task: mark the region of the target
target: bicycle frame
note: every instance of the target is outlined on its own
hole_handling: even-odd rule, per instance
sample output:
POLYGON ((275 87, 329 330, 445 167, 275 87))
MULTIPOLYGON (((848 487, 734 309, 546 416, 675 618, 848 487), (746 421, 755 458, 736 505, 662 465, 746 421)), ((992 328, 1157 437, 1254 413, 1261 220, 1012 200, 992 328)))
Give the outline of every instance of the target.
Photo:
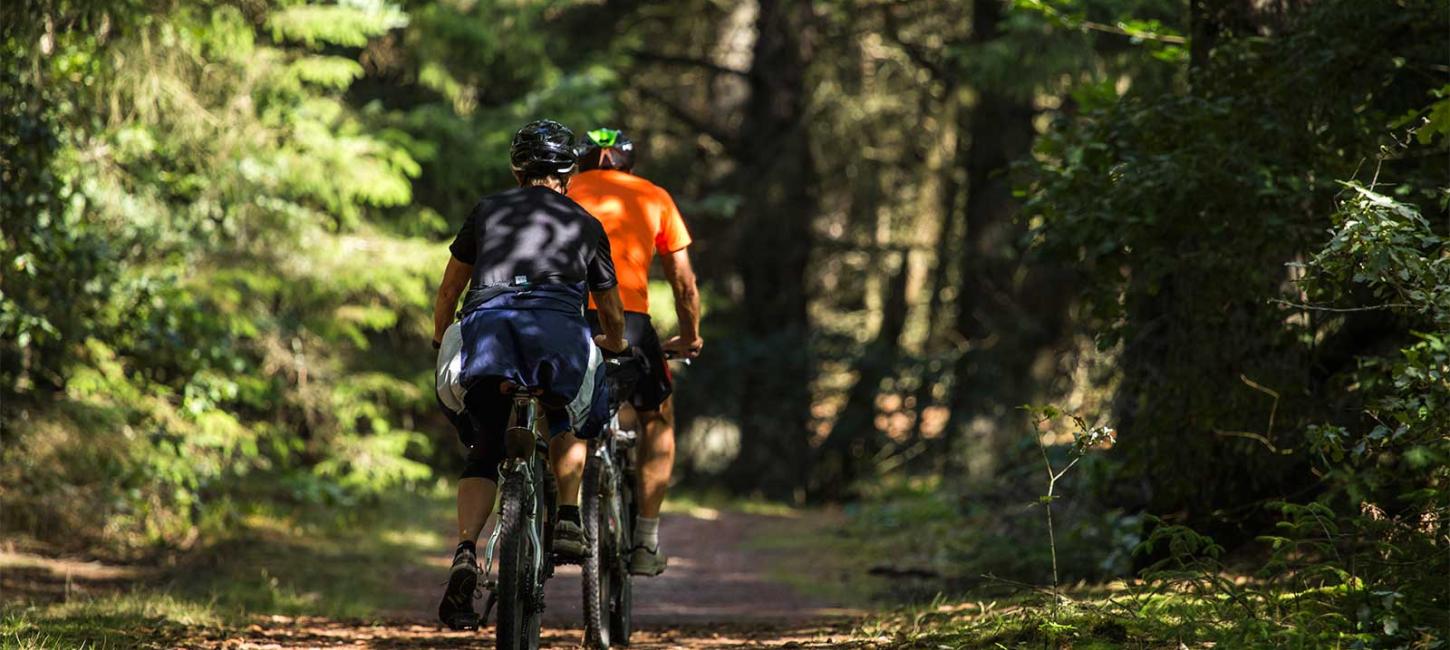
MULTIPOLYGON (((613 414, 603 436, 591 442, 591 452, 603 465, 606 477, 614 477, 629 471, 628 466, 622 466, 616 461, 617 455, 632 447, 637 437, 636 431, 623 429, 617 409, 613 414)), ((618 511, 619 501, 609 497, 610 516, 617 529, 611 532, 616 533, 629 523, 625 521, 626 514, 618 511)), ((607 492, 603 496, 612 497, 615 485, 611 479, 599 487, 607 492)), ((628 476, 627 480, 633 480, 633 476, 628 476)))

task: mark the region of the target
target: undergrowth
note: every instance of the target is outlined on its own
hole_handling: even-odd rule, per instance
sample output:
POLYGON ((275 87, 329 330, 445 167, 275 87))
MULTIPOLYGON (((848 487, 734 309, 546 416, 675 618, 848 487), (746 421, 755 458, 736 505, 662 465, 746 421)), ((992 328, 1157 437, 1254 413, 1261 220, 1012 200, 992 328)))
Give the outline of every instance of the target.
POLYGON ((357 511, 338 511, 317 507, 252 509, 232 534, 174 557, 147 573, 149 577, 118 591, 97 590, 94 595, 57 600, 39 592, 28 593, 23 584, 8 590, 0 604, 0 646, 24 648, 83 648, 173 647, 187 639, 224 638, 228 630, 246 624, 257 616, 321 616, 362 620, 412 608, 413 595, 395 589, 404 573, 439 571, 426 562, 448 552, 438 521, 447 521, 450 504, 445 483, 432 489, 391 495, 375 507, 357 511))

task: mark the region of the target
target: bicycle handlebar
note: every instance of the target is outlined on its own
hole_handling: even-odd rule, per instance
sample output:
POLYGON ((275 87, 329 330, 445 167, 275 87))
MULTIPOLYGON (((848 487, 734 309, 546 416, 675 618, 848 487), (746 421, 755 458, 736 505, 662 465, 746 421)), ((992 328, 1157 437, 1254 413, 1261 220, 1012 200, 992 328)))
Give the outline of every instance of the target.
MULTIPOLYGON (((618 353, 614 353, 607 350, 603 350, 605 361, 616 361, 624 359, 631 359, 637 352, 638 348, 632 346, 623 352, 618 353)), ((666 349, 662 350, 664 359, 668 361, 680 361, 686 365, 692 365, 693 357, 684 356, 676 351, 666 349)))

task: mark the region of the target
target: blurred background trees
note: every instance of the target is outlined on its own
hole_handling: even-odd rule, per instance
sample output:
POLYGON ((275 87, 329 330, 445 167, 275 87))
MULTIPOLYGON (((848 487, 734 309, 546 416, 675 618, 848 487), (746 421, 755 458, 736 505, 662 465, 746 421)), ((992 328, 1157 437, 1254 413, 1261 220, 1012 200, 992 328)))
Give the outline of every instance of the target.
MULTIPOLYGON (((129 547, 182 543, 262 502, 366 503, 371 495, 451 475, 457 445, 431 404, 426 317, 447 240, 477 197, 509 186, 504 150, 517 125, 544 115, 575 127, 620 126, 642 147, 639 172, 672 191, 688 218, 706 301, 707 358, 680 375, 682 481, 799 502, 868 499, 901 485, 927 486, 949 518, 1020 502, 1036 448, 1022 404, 1051 402, 1119 431, 1118 444, 1068 480, 1091 500, 1067 518, 1085 550, 1065 571, 1082 577, 1122 573, 1146 512, 1204 530, 1230 546, 1251 540, 1283 517, 1270 503, 1322 503, 1365 533, 1336 547, 1350 554, 1379 535, 1411 535, 1445 569, 1447 422, 1447 141, 1450 81, 1443 45, 1450 8, 1441 0, 1278 2, 1122 0, 531 2, 373 0, 124 3, 34 0, 5 3, 0 338, 6 530, 62 540, 78 531, 129 547)), ((655 302, 661 324, 673 321, 663 289, 655 302)))

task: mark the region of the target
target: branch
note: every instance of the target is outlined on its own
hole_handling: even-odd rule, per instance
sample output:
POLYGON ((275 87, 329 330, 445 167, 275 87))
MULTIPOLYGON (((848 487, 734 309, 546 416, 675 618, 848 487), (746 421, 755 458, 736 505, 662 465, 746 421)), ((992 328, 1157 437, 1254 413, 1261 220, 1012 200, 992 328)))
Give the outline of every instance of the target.
POLYGON ((1045 470, 1049 480, 1048 490, 1050 495, 1055 480, 1053 467, 1047 454, 1046 446, 1042 441, 1042 432, 1039 426, 1040 422, 1034 423, 1034 427, 1033 435, 1044 461, 1045 470))
POLYGON ((1414 305, 1402 303, 1389 303, 1371 306, 1347 308, 1340 308, 1303 304, 1295 303, 1281 299, 1272 299, 1268 302, 1305 310, 1330 312, 1339 313, 1347 313, 1373 311, 1388 309, 1407 309, 1414 308, 1414 305))
POLYGON ((680 66, 695 67, 719 74, 726 74, 745 78, 749 77, 749 72, 721 65, 707 60, 690 57, 659 54, 642 50, 629 50, 625 54, 641 61, 680 66))
POLYGON ((1129 37, 1178 45, 1186 45, 1189 41, 1185 37, 1174 35, 1162 35, 1149 32, 1126 30, 1116 26, 1097 22, 1083 20, 1076 25, 1087 30, 1095 30, 1129 37))
POLYGON ((1038 4, 1034 9, 1047 18, 1057 21, 1060 25, 1069 29, 1073 29, 1098 31, 1133 38, 1160 42, 1178 45, 1188 45, 1188 38, 1178 35, 1166 35, 1140 30, 1130 30, 1120 27, 1121 23, 1114 25, 1077 18, 1065 15, 1057 9, 1045 4, 1038 4))
POLYGON ((1291 449, 1281 449, 1277 447, 1264 435, 1252 432, 1236 431, 1229 431, 1214 429, 1212 432, 1216 435, 1223 437, 1236 437, 1248 439, 1256 441, 1262 444, 1272 453, 1280 455, 1290 455, 1294 453, 1291 449))
POLYGON ((1049 488, 1050 495, 1056 482, 1062 478, 1067 472, 1081 460, 1082 456, 1077 456, 1065 467, 1052 476, 1049 488))
POLYGON ((991 573, 985 573, 978 576, 986 581, 1000 583, 1011 586, 1017 587, 1023 590, 1038 592, 1044 595, 1051 595, 1060 599, 1071 601, 1072 599, 1066 596, 1059 596, 1048 589, 1035 585, 1010 579, 999 577, 991 573))
POLYGON ((1240 377, 1241 381, 1250 387, 1271 396, 1274 400, 1269 417, 1268 425, 1265 436, 1271 437, 1280 396, 1278 392, 1257 383, 1250 379, 1244 374, 1241 373, 1240 377))
POLYGON ((691 128, 711 138, 724 147, 734 157, 738 152, 736 137, 715 125, 653 91, 641 86, 637 86, 633 89, 644 98, 660 105, 673 117, 691 128))

